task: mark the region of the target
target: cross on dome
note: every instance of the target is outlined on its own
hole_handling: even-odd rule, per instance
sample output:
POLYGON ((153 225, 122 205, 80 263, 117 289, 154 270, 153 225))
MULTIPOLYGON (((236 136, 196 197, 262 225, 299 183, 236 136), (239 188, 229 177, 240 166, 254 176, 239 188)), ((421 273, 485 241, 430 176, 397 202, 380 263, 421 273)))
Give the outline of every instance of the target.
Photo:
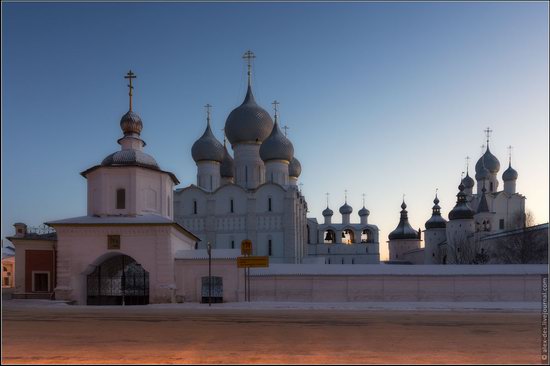
POLYGON ((132 101, 133 91, 132 80, 138 77, 136 76, 130 69, 125 77, 124 75, 124 78, 129 80, 129 84, 127 85, 129 89, 129 110, 132 111, 132 101))
POLYGON ((251 50, 247 50, 244 54, 242 58, 246 60, 247 64, 247 68, 248 68, 247 72, 248 78, 248 84, 250 87, 251 83, 251 74, 252 60, 256 57, 252 51, 251 50))

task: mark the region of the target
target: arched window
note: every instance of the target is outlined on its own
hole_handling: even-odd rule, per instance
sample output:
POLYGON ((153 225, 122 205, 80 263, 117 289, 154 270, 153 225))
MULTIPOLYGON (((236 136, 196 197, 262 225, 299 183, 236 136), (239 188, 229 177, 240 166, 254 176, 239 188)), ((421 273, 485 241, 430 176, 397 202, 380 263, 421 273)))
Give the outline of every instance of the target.
POLYGON ((345 229, 342 233, 342 243, 347 244, 351 244, 355 242, 355 233, 350 229, 345 229))
POLYGON ((116 189, 116 208, 119 209, 125 209, 125 189, 120 188, 122 189, 116 189))
POLYGON ((336 241, 336 236, 335 232, 331 229, 329 229, 324 232, 324 243, 335 243, 336 241))
POLYGON ((371 232, 367 229, 363 229, 361 233, 361 243, 367 243, 372 242, 372 236, 371 232))

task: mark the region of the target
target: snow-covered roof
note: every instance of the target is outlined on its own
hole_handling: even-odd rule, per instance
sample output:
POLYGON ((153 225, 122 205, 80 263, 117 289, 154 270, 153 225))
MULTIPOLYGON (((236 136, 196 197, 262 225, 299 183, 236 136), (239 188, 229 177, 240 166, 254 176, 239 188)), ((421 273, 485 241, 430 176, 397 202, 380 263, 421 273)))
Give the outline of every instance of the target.
POLYGON ((119 216, 84 216, 76 217, 60 220, 46 222, 46 225, 54 226, 57 225, 145 225, 149 224, 160 225, 173 225, 178 228, 186 234, 190 236, 195 240, 200 240, 200 239, 176 222, 162 216, 154 214, 147 214, 149 215, 126 216, 121 215, 119 216))
POLYGON ((540 275, 548 273, 548 268, 546 264, 526 265, 527 264, 513 265, 509 264, 505 265, 402 265, 380 264, 342 264, 271 264, 266 268, 252 268, 250 273, 254 276, 315 275, 384 275, 388 276, 397 275, 443 276, 460 275, 468 276, 475 275, 540 275))
MULTIPOLYGON (((208 254, 206 249, 197 249, 195 250, 180 250, 175 253, 175 259, 208 259, 208 254)), ((212 249, 212 259, 235 259, 241 255, 240 249, 212 249)))

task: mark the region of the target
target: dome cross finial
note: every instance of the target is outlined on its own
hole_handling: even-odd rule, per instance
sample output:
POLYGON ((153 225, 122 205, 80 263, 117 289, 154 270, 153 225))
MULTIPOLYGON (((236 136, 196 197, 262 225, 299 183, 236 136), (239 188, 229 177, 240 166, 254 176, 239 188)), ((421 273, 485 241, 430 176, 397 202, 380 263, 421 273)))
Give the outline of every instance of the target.
POLYGON ((469 165, 470 157, 468 156, 465 158, 466 162, 466 173, 468 176, 469 172, 469 165))
POLYGON ((278 120, 278 106, 280 103, 276 100, 275 99, 272 103, 274 111, 274 119, 276 123, 278 120))
POLYGON ((365 195, 363 192, 362 197, 363 208, 364 206, 365 208, 365 195))
POLYGON ((291 128, 286 125, 282 127, 284 130, 285 137, 289 136, 288 135, 288 134, 287 130, 291 128))
POLYGON ((256 57, 252 51, 250 50, 248 50, 244 53, 243 58, 244 59, 245 59, 247 63, 247 70, 248 82, 248 86, 252 85, 251 84, 251 76, 252 60, 256 57))
POLYGON ((329 193, 328 192, 325 194, 326 196, 327 209, 329 206, 329 193))
POLYGON ((509 158, 509 166, 511 166, 511 162, 512 152, 513 147, 510 145, 508 146, 509 158))
POLYGON ((490 136, 493 131, 493 130, 490 129, 490 127, 487 127, 484 131, 486 135, 487 147, 489 146, 489 142, 490 136))
POLYGON ((207 124, 210 125, 211 115, 211 111, 212 105, 211 105, 207 103, 204 107, 205 107, 206 112, 207 116, 207 124))
POLYGON ((129 80, 129 84, 127 85, 129 89, 129 111, 132 111, 132 104, 133 90, 132 79, 138 78, 137 77, 130 69, 125 77, 124 75, 124 78, 129 80))
POLYGON ((345 193, 345 202, 347 205, 347 194, 348 192, 346 188, 345 193))

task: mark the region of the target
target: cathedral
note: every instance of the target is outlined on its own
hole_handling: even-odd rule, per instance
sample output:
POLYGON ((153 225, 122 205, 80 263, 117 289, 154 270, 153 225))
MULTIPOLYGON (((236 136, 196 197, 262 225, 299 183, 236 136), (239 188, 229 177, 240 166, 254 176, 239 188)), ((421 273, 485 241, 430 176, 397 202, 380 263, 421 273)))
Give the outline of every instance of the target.
MULTIPOLYGON (((489 146, 489 136, 491 131, 488 127, 485 131, 487 137, 485 149, 475 166, 475 180, 471 177, 467 168, 465 176, 461 178, 458 189, 456 204, 448 214, 448 221, 442 217, 437 193, 433 202, 432 215, 425 223, 424 238, 424 247, 421 247, 422 233, 413 229, 408 220, 407 204, 403 201, 399 225, 388 235, 389 257, 391 263, 434 264, 451 264, 498 263, 498 238, 502 241, 504 237, 518 234, 519 229, 525 229, 525 201, 526 197, 516 191, 516 185, 518 174, 511 164, 511 151, 508 161, 508 167, 502 174, 503 189, 499 190, 498 174, 501 168, 499 159, 491 153, 489 146)), ((530 230, 547 230, 547 225, 539 228, 526 228, 530 230)))

